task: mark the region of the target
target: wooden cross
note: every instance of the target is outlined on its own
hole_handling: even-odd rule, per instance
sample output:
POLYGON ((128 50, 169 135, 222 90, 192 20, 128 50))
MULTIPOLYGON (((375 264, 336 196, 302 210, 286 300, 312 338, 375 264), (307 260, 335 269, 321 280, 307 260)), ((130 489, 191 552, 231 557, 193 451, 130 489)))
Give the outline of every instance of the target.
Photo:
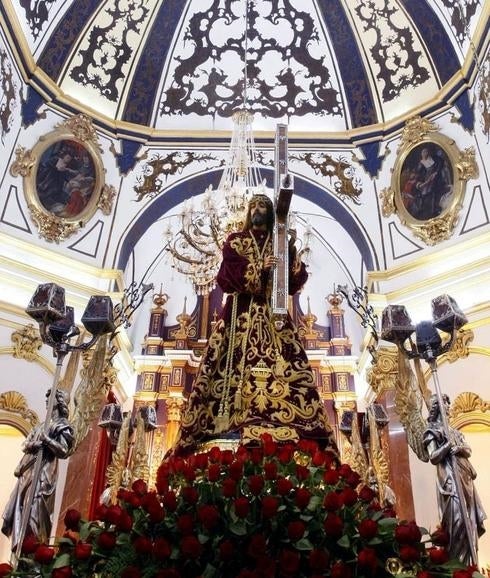
POLYGON ((275 168, 274 197, 275 216, 274 225, 274 254, 279 260, 273 272, 272 311, 276 319, 276 323, 280 324, 282 319, 287 315, 288 309, 289 253, 288 246, 288 218, 289 208, 293 192, 293 178, 288 172, 287 158, 288 154, 287 124, 278 124, 276 129, 275 144, 275 168))

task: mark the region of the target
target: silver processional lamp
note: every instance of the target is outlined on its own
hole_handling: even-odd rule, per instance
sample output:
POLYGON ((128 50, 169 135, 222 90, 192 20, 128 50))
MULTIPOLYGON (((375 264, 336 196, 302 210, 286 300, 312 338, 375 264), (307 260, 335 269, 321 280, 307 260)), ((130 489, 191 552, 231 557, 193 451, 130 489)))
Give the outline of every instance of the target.
MULTIPOLYGON (((382 317, 381 339, 395 343, 400 351, 410 359, 422 358, 429 364, 435 387, 439 410, 446 439, 450 440, 450 430, 437 370, 437 358, 448 351, 452 346, 457 333, 467 322, 467 318, 453 298, 447 294, 443 294, 431 300, 432 321, 421 321, 414 327, 405 307, 400 305, 389 305, 383 310, 382 317), (439 332, 451 335, 444 343, 439 332), (415 330, 415 342, 411 338, 415 330), (406 346, 408 340, 410 346, 409 350, 406 346)), ((466 536, 470 547, 472 563, 478 565, 477 548, 469 517, 456 457, 450 453, 449 457, 451 461, 455 479, 456 490, 461 508, 461 513, 465 524, 466 536)))
MULTIPOLYGON (((79 334, 79 330, 74 321, 74 308, 65 305, 65 289, 54 283, 43 283, 37 287, 26 309, 26 313, 38 322, 42 341, 53 348, 53 354, 57 358, 56 369, 48 398, 46 416, 43 426, 44 435, 48 434, 56 396, 56 391, 60 377, 63 360, 66 354, 74 350, 87 350, 103 335, 114 331, 113 306, 110 297, 97 295, 90 298, 81 320, 84 326, 92 337, 86 342, 74 345, 68 343, 71 338, 79 334)), ((38 451, 34 465, 30 487, 22 508, 22 513, 16 551, 13 560, 14 570, 16 567, 29 521, 32 514, 31 510, 35 493, 40 480, 43 452, 38 451)))

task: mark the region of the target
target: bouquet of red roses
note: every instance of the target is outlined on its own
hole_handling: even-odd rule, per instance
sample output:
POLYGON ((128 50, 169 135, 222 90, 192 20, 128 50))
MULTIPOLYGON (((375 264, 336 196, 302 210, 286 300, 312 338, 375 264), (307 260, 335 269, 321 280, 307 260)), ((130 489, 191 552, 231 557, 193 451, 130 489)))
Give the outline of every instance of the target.
MULTIPOLYGON (((121 489, 118 494, 119 503, 110 507, 100 506, 95 521, 83 521, 78 511, 70 510, 65 515, 66 534, 53 547, 38 543, 29 535, 24 542, 21 560, 14 575, 60 578, 96 576, 104 578, 209 578, 213 577, 262 578, 324 577, 339 578, 402 577, 433 578, 484 578, 477 571, 450 559, 444 547, 445 535, 440 530, 431 536, 414 522, 397 520, 393 511, 381 508, 374 490, 360 484, 360 477, 347 465, 338 464, 336 456, 310 441, 278 445, 266 434, 258 447, 239 446, 235 451, 215 448, 185 458, 173 457, 163 462, 158 471, 155 490, 149 490, 142 480, 135 481, 131 490, 121 489)), ((11 568, 0 564, 0 576, 9 575, 11 568)))

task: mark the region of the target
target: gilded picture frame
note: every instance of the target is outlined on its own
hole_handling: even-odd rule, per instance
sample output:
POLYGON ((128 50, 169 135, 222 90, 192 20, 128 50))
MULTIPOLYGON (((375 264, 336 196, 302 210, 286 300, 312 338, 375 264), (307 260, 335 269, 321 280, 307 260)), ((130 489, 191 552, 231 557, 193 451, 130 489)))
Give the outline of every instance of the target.
POLYGON ((49 241, 60 242, 73 234, 87 223, 99 209, 105 214, 110 214, 116 189, 105 184, 105 172, 95 130, 90 119, 84 115, 77 115, 57 125, 53 131, 41 137, 30 151, 20 147, 16 150, 16 157, 10 169, 13 176, 22 176, 24 180, 24 192, 28 208, 32 218, 38 228, 40 236, 49 241))
POLYGON ((391 186, 381 192, 383 216, 397 215, 403 225, 411 229, 413 234, 430 246, 450 238, 458 221, 460 209, 462 208, 467 181, 477 176, 478 172, 473 147, 460 151, 454 141, 438 131, 437 126, 429 120, 416 117, 407 122, 397 152, 397 157, 392 171, 391 186))

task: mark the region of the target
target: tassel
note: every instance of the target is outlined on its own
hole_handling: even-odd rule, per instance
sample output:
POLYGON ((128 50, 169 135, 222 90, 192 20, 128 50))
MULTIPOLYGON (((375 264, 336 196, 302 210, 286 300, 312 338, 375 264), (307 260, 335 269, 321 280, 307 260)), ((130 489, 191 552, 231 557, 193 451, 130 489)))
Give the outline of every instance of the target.
POLYGON ((235 392, 234 399, 234 409, 237 410, 241 410, 242 408, 242 397, 241 393, 242 385, 242 381, 240 381, 235 392))
POLYGON ((229 414, 227 413, 223 415, 218 415, 215 420, 215 430, 214 428, 215 433, 221 433, 227 430, 229 426, 229 414))

